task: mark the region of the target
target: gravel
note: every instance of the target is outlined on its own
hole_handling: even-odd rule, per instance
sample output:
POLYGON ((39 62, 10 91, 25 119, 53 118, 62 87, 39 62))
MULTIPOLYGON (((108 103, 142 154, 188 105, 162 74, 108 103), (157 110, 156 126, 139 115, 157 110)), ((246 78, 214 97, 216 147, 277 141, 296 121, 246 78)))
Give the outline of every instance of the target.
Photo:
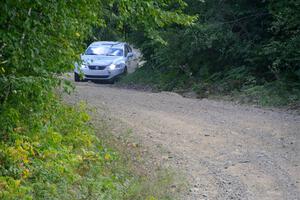
POLYGON ((177 94, 168 92, 154 93, 125 89, 116 88, 112 86, 85 82, 76 84, 76 92, 71 96, 65 97, 69 101, 76 102, 83 99, 91 106, 101 109, 100 115, 109 115, 116 123, 117 119, 133 131, 133 136, 138 143, 149 150, 153 156, 153 161, 165 167, 177 170, 179 173, 183 173, 189 183, 189 187, 179 199, 220 199, 225 200, 229 199, 270 200, 295 200, 300 198, 300 116, 283 111, 262 109, 249 106, 238 105, 228 102, 208 100, 203 100, 184 98, 177 94))

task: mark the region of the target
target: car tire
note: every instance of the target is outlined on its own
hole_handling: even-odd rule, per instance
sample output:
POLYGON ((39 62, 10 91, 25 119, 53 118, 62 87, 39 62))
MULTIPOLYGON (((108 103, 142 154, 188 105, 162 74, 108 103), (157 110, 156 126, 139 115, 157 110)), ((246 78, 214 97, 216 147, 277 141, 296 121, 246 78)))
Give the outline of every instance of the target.
POLYGON ((80 82, 81 81, 80 78, 79 73, 78 75, 75 71, 74 74, 74 81, 76 82, 80 82))

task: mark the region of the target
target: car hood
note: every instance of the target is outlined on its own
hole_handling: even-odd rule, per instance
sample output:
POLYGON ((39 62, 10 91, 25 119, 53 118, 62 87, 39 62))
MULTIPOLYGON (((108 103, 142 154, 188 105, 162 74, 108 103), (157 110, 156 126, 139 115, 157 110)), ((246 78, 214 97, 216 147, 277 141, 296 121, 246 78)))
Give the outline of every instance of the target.
POLYGON ((122 61, 122 57, 116 56, 106 56, 90 55, 82 55, 81 58, 81 60, 89 65, 99 65, 106 66, 112 64, 112 63, 115 64, 120 63, 118 62, 122 61))

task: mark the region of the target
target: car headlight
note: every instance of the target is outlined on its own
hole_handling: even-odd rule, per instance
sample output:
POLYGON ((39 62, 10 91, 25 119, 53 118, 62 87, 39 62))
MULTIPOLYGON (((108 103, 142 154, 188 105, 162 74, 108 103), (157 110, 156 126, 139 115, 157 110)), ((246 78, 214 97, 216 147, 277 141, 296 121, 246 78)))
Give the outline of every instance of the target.
POLYGON ((87 64, 81 64, 81 68, 87 68, 87 64))
POLYGON ((110 66, 109 64, 109 69, 112 70, 114 70, 117 66, 115 64, 111 64, 110 66))

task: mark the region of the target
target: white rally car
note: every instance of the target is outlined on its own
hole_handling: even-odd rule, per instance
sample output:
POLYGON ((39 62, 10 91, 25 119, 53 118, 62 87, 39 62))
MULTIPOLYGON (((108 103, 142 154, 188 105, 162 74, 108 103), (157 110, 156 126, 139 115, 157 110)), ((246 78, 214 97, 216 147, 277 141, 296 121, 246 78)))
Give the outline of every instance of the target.
POLYGON ((99 42, 93 42, 87 49, 84 54, 81 55, 81 63, 76 63, 74 73, 74 79, 77 83, 82 80, 106 80, 113 83, 116 77, 123 74, 126 74, 128 68, 132 64, 133 54, 131 47, 127 43, 121 42, 111 42, 101 41, 99 42), (80 76, 81 73, 84 76, 80 76))

